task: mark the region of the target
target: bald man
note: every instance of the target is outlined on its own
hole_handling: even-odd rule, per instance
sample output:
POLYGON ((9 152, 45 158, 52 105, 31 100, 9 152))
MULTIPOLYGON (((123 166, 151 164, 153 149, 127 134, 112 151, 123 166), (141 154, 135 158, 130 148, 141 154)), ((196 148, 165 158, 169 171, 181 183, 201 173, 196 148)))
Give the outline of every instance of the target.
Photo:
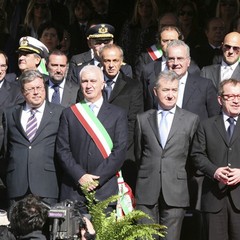
POLYGON ((239 80, 240 80, 240 67, 239 63, 240 51, 240 33, 236 32, 229 32, 224 38, 224 40, 222 46, 223 54, 223 58, 221 62, 221 64, 216 64, 208 66, 202 68, 201 72, 201 76, 211 79, 216 87, 218 88, 220 82, 226 79, 233 78, 239 80))

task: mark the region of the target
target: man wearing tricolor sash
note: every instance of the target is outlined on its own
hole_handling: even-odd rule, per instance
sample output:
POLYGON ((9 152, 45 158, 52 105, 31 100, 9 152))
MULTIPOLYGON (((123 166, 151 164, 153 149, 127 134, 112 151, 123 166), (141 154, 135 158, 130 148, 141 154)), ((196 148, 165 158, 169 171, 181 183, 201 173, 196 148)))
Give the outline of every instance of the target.
POLYGON ((81 190, 81 186, 88 184, 88 191, 96 190, 96 198, 100 201, 118 193, 118 187, 116 174, 120 169, 126 157, 126 153, 128 141, 127 116, 125 110, 110 104, 103 100, 102 93, 104 86, 104 78, 101 69, 96 66, 88 65, 81 70, 80 75, 80 83, 84 98, 84 101, 76 104, 64 110, 61 119, 57 140, 57 151, 63 171, 63 175, 61 185, 61 191, 60 200, 68 199, 81 201, 84 203, 81 208, 83 213, 87 212, 85 205, 85 198, 81 190))

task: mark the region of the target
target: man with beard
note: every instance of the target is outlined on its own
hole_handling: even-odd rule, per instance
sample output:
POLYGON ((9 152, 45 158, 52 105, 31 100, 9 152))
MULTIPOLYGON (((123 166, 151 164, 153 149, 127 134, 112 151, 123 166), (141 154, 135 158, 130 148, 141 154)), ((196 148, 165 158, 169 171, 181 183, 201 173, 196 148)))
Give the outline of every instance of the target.
POLYGON ((76 83, 67 80, 66 78, 68 67, 68 59, 66 55, 62 52, 59 50, 54 50, 49 56, 47 64, 47 68, 49 73, 50 78, 47 82, 46 80, 47 90, 47 96, 49 101, 56 104, 60 104, 65 107, 68 107, 76 103, 76 100, 79 87, 76 83))

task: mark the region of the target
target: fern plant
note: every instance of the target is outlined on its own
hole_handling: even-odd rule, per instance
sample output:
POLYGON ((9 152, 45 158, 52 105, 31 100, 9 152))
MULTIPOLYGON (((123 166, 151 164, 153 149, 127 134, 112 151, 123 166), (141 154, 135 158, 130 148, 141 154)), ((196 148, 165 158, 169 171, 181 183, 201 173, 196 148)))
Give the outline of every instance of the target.
POLYGON ((119 220, 117 220, 115 211, 107 215, 105 211, 110 203, 115 202, 119 199, 119 195, 112 196, 105 200, 100 202, 95 199, 95 192, 89 192, 84 188, 82 188, 88 202, 87 205, 92 218, 91 220, 93 225, 96 232, 96 240, 132 240, 137 239, 152 240, 156 239, 152 236, 155 235, 164 237, 166 233, 166 227, 158 224, 137 224, 138 220, 145 218, 151 219, 148 215, 143 212, 139 210, 134 210, 119 220))

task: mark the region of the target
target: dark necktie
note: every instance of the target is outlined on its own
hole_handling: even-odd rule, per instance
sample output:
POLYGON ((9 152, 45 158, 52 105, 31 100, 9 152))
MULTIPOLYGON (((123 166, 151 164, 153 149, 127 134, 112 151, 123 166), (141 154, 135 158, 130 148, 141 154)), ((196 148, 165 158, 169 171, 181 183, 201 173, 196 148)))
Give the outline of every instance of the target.
POLYGON ((54 90, 54 92, 52 96, 51 102, 56 104, 60 104, 60 98, 59 85, 58 84, 54 84, 52 87, 54 90))
POLYGON ((105 86, 105 90, 107 97, 107 99, 109 99, 112 91, 112 88, 113 80, 110 79, 106 81, 106 85, 108 86, 105 86))
POLYGON ((36 114, 36 110, 34 109, 31 110, 31 115, 28 119, 26 127, 26 133, 29 140, 31 142, 35 135, 37 130, 37 119, 35 115, 36 114))
POLYGON ((233 117, 230 117, 226 120, 229 122, 229 126, 227 130, 228 137, 229 141, 231 140, 233 133, 235 125, 234 122, 235 121, 233 117))

